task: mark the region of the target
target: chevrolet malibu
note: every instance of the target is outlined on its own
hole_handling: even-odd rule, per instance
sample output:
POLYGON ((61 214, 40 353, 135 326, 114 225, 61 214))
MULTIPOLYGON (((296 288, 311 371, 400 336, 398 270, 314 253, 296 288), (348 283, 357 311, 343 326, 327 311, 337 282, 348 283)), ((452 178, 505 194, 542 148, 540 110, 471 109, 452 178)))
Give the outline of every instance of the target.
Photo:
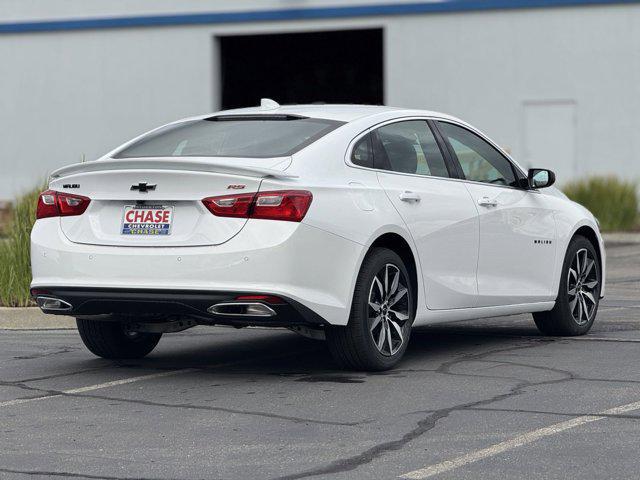
POLYGON ((75 316, 81 338, 91 352, 105 358, 137 358, 151 353, 163 334, 199 325, 216 325, 285 327, 307 337, 325 340, 338 363, 349 369, 382 370, 395 366, 406 351, 412 326, 531 312, 538 328, 544 335, 582 335, 592 327, 604 289, 605 252, 596 220, 586 209, 568 199, 554 186, 554 173, 541 167, 524 170, 486 135, 455 117, 434 112, 373 106, 321 105, 281 106, 266 98, 259 107, 225 111, 178 121, 145 133, 95 161, 67 166, 52 172, 48 189, 40 195, 32 238, 32 296, 45 313, 75 316))

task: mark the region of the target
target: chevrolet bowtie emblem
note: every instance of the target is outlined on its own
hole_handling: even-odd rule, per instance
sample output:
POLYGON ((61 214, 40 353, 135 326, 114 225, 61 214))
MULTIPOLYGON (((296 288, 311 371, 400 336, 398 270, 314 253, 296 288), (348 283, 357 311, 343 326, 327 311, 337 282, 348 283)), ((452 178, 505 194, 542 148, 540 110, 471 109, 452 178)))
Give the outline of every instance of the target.
POLYGON ((130 190, 134 191, 138 191, 142 193, 146 193, 149 191, 155 190, 156 188, 156 184, 151 185, 146 182, 141 182, 136 185, 132 185, 130 189, 130 190))

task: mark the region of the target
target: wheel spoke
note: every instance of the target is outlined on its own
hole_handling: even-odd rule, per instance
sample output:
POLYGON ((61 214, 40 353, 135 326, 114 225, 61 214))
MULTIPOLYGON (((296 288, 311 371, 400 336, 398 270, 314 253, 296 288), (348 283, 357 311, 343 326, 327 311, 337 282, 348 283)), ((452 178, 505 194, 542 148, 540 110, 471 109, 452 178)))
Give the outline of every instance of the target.
POLYGON ((587 258, 586 263, 585 270, 583 274, 583 277, 586 279, 591 271, 595 263, 593 260, 587 258))
POLYGON ((586 270, 588 265, 588 254, 587 250, 583 250, 582 253, 582 260, 581 264, 582 268, 582 272, 583 276, 586 274, 586 270))
POLYGON ((573 315, 575 310, 576 304, 578 300, 578 296, 576 295, 569 303, 570 310, 572 315, 573 315))
POLYGON ((581 294, 580 299, 582 306, 582 311, 584 312, 585 320, 586 321, 590 320, 589 319, 589 311, 587 306, 586 301, 583 295, 582 296, 581 294))
POLYGON ((407 294, 408 290, 404 287, 401 287, 391 300, 389 300, 389 307, 390 307, 396 304, 403 296, 407 294))
POLYGON ((389 323, 393 326, 396 331, 401 342, 403 341, 403 335, 401 327, 394 321, 393 320, 389 320, 389 323))
POLYGON ((387 323, 386 328, 387 336, 389 349, 389 353, 391 354, 395 353, 393 351, 392 338, 391 334, 391 330, 388 324, 387 323))
POLYGON ((582 292, 583 298, 588 299, 594 306, 596 303, 595 299, 593 295, 593 294, 589 292, 584 291, 582 292))
POLYGON ((382 320, 382 315, 379 315, 375 317, 370 328, 371 332, 372 331, 379 325, 382 320))
POLYGON ((593 280, 589 282, 585 282, 583 285, 591 290, 596 289, 594 288, 598 285, 598 281, 597 280, 593 280))
POLYGON ((409 318, 408 314, 407 314, 393 310, 390 309, 389 312, 394 314, 398 320, 403 321, 407 320, 409 318))
POLYGON ((576 261, 576 273, 577 271, 576 279, 581 273, 581 268, 580 257, 580 253, 579 251, 576 255, 575 259, 576 261))
POLYGON ((386 330, 384 324, 383 324, 380 329, 377 342, 377 346, 378 350, 382 351, 386 336, 386 330))
POLYGON ((383 300, 387 300, 389 293, 389 267, 388 263, 385 267, 384 289, 384 295, 383 300))
POLYGON ((578 277, 576 271, 571 268, 569 270, 569 274, 570 278, 572 275, 576 281, 578 277))
POLYGON ((373 281, 375 286, 377 286, 378 289, 380 294, 380 300, 383 301, 384 301, 385 297, 384 289, 381 282, 380 281, 377 276, 375 276, 373 281))
POLYGON ((577 296, 578 315, 577 320, 578 318, 578 323, 582 324, 582 303, 580 297, 580 295, 577 296))
POLYGON ((381 304, 371 301, 369 301, 369 305, 376 313, 380 311, 381 307, 381 304))
POLYGON ((572 296, 572 297, 576 295, 576 288, 574 285, 574 287, 569 289, 568 292, 569 295, 572 296))
POLYGON ((388 293, 389 297, 395 293, 398 289, 399 283, 400 272, 398 269, 395 274, 392 281, 391 285, 390 290, 388 293))

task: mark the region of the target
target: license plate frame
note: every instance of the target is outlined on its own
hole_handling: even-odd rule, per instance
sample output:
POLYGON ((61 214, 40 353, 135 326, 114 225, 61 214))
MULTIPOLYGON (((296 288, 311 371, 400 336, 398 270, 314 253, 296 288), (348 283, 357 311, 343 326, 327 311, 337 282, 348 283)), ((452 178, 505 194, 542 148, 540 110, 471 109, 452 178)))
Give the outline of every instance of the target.
POLYGON ((171 234, 174 217, 174 205, 168 205, 158 204, 148 205, 125 205, 122 213, 120 235, 145 236, 167 236, 171 234), (136 212, 144 212, 140 215, 136 217, 136 212), (133 215, 127 215, 133 211, 133 215))

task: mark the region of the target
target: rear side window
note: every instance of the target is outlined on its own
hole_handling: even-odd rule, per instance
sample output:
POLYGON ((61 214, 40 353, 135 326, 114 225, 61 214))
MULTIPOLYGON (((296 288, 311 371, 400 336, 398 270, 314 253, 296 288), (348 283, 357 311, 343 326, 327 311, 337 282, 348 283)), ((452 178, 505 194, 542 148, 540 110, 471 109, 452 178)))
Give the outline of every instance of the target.
POLYGON ((453 149, 463 171, 466 179, 490 184, 516 187, 520 185, 520 181, 516 179, 511 163, 490 144, 477 135, 459 126, 444 122, 438 122, 439 129, 449 142, 453 149))
POLYGON ((142 138, 115 154, 114 158, 165 157, 237 157, 262 158, 288 156, 302 149, 344 123, 335 121, 285 115, 275 116, 258 115, 250 116, 233 116, 229 115, 200 120, 184 122, 165 127, 142 138))
POLYGON ((371 136, 369 133, 356 142, 352 151, 351 162, 355 165, 372 168, 373 166, 373 154, 371 136))
POLYGON ((375 142, 374 153, 376 168, 404 173, 445 177, 449 177, 449 175, 444 158, 426 121, 420 120, 410 120, 386 125, 376 130, 377 137, 375 142))

